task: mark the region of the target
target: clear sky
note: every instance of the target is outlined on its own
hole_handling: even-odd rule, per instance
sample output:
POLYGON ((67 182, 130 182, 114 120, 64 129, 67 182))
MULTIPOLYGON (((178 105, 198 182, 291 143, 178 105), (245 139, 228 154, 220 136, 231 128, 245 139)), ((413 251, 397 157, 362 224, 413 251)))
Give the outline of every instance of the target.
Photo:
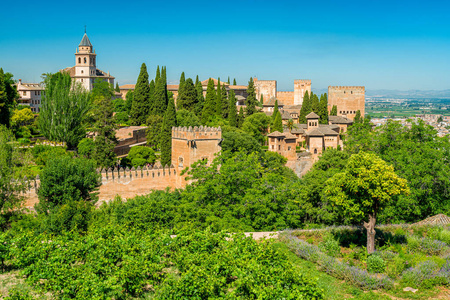
POLYGON ((97 54, 97 67, 112 74, 120 84, 135 83, 142 63, 146 63, 152 78, 158 64, 167 66, 168 82, 177 82, 183 70, 188 78, 198 76, 202 80, 212 77, 237 79, 238 84, 246 84, 251 76, 278 80, 278 90, 293 90, 293 79, 312 79, 313 89, 321 89, 331 85, 364 85, 368 89, 407 89, 436 90, 450 89, 450 1, 376 1, 372 0, 348 1, 282 1, 33 1, 8 1, 0 10, 0 67, 26 82, 39 82, 41 73, 52 72, 75 65, 74 53, 84 33, 84 25, 97 54))

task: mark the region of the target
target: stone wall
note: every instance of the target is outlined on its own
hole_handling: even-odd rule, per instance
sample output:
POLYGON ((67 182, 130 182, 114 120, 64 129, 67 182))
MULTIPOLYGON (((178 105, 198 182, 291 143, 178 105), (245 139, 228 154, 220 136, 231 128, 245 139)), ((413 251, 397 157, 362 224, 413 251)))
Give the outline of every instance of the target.
POLYGON ((292 91, 278 91, 277 94, 277 99, 282 103, 285 105, 294 105, 294 92, 292 91))
POLYGON ((357 110, 360 110, 362 116, 364 116, 365 110, 365 86, 328 86, 328 103, 331 107, 336 105, 337 107, 338 116, 344 116, 352 120, 354 119, 357 110))
POLYGON ((257 100, 259 101, 261 97, 262 94, 263 96, 263 102, 266 103, 269 99, 273 97, 277 98, 277 81, 275 80, 259 80, 256 78, 254 78, 254 82, 257 100))
POLYGON ((294 80, 294 105, 302 105, 304 96, 307 90, 310 95, 311 91, 311 80, 297 79, 298 80, 294 80))

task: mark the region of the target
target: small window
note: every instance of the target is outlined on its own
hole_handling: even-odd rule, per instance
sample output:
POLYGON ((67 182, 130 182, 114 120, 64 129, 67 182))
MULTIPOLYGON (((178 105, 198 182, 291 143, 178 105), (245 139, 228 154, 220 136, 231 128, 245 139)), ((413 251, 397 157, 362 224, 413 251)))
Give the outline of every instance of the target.
POLYGON ((78 61, 78 63, 81 64, 81 58, 79 56, 78 61))
POLYGON ((317 149, 315 147, 314 151, 314 154, 317 154, 317 149))
POLYGON ((278 150, 281 150, 281 145, 278 145, 278 150))
POLYGON ((81 74, 85 73, 83 72, 85 71, 81 70, 81 74))
POLYGON ((179 167, 182 168, 183 166, 183 158, 181 157, 179 157, 179 167))
POLYGON ((272 145, 272 150, 274 150, 274 145, 272 145))
POLYGON ((84 59, 84 62, 86 65, 87 61, 86 56, 84 59))
POLYGON ((291 149, 290 145, 289 147, 288 145, 288 151, 292 150, 291 149))
POLYGON ((351 93, 352 94, 353 94, 352 90, 351 93))

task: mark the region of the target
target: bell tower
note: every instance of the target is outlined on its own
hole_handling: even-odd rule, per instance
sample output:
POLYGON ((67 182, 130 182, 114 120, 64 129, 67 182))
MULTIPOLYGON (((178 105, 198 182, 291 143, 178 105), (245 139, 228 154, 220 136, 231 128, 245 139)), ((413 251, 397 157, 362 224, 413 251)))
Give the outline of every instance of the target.
POLYGON ((80 83, 84 86, 86 90, 91 90, 93 86, 93 79, 96 75, 96 54, 90 41, 87 35, 85 29, 85 33, 76 51, 75 56, 76 63, 75 66, 75 76, 80 83))

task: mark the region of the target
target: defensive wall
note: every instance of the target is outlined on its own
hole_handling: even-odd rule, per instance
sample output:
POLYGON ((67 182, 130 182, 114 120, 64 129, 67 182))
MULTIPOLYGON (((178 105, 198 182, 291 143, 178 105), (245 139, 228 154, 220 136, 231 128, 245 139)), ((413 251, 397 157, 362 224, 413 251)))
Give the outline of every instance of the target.
POLYGON ((256 95, 257 100, 260 101, 261 97, 262 94, 263 96, 263 102, 266 103, 269 99, 273 97, 277 98, 277 81, 275 80, 259 80, 256 78, 254 78, 254 83, 256 95))
POLYGON ((311 80, 301 79, 296 79, 298 80, 294 80, 294 101, 293 105, 302 105, 304 96, 307 90, 310 95, 311 91, 311 80))
POLYGON ((298 79, 294 80, 294 91, 277 91, 277 80, 259 80, 256 78, 254 78, 255 90, 257 99, 260 100, 262 94, 265 105, 269 99, 273 97, 277 98, 279 101, 285 105, 301 105, 303 102, 303 98, 306 91, 311 92, 311 80, 307 79, 298 79))
POLYGON ((328 86, 328 104, 331 108, 335 105, 337 106, 337 110, 338 116, 344 116, 352 120, 355 118, 356 111, 360 110, 362 116, 364 116, 365 110, 365 86, 328 86))
MULTIPOLYGON (((118 194, 125 199, 147 194, 154 190, 159 190, 183 188, 189 183, 186 179, 186 175, 181 175, 183 169, 189 166, 199 160, 206 160, 210 163, 221 149, 222 134, 221 128, 207 127, 199 126, 201 127, 172 127, 172 164, 169 166, 161 166, 158 162, 153 166, 147 166, 135 168, 120 168, 97 170, 101 177, 101 185, 98 191, 98 195, 99 199, 98 204, 111 200, 118 194)), ((40 179, 38 175, 35 179, 29 181, 29 190, 24 193, 25 200, 25 207, 32 208, 38 202, 37 191, 40 185, 40 179)))

